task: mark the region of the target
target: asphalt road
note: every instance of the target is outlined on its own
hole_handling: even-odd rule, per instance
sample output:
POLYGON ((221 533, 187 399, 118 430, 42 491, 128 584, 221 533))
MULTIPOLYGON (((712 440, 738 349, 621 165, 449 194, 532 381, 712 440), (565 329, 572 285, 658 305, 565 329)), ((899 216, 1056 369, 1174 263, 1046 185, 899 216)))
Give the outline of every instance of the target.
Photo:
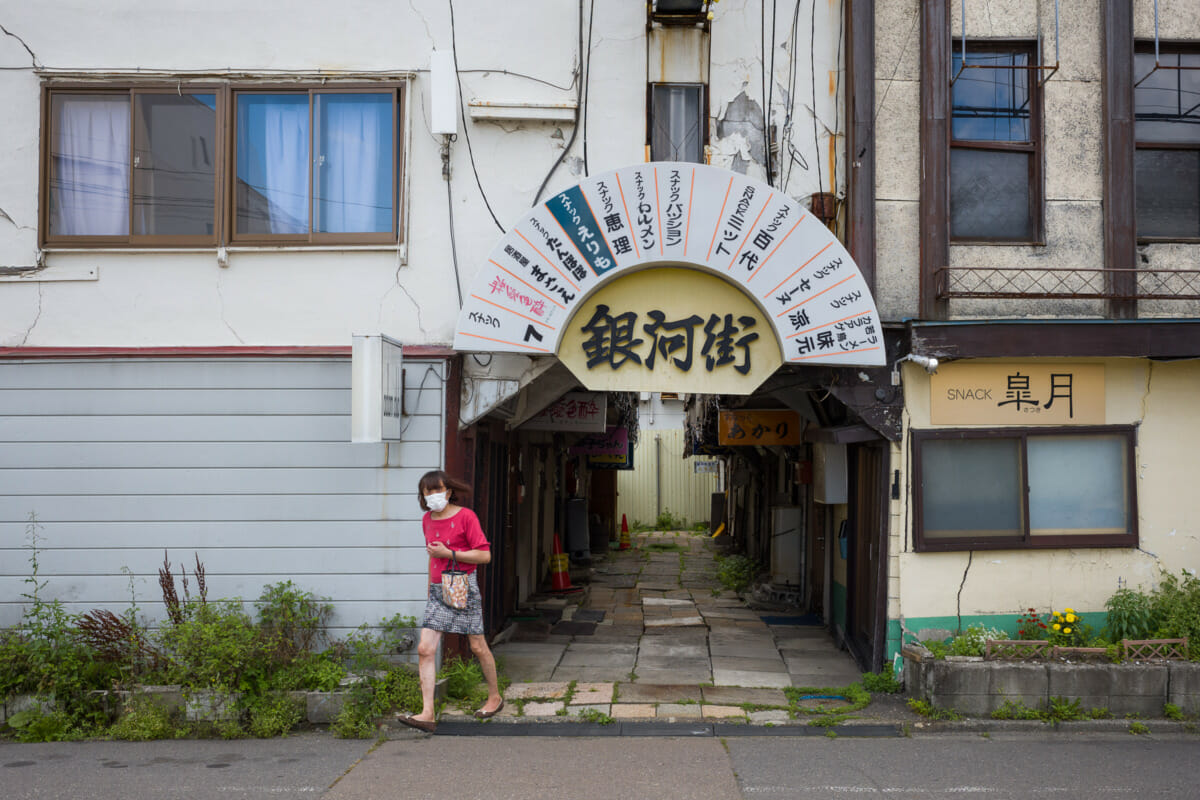
POLYGON ((158 798, 187 798, 191 800, 261 799, 302 797, 318 798, 361 759, 375 743, 370 741, 337 739, 323 731, 267 740, 177 740, 145 742, 87 742, 27 744, 0 743, 0 798, 7 800, 134 800, 158 798))
POLYGON ((504 800, 573 800, 578 797, 648 800, 809 800, 850 797, 938 800, 942 798, 978 797, 995 800, 1200 797, 1200 736, 1140 737, 1110 734, 1047 733, 938 735, 881 739, 765 737, 695 738, 609 737, 594 738, 413 736, 375 743, 337 740, 326 733, 311 733, 274 740, 68 743, 0 746, 0 796, 7 800, 54 798, 137 800, 155 798, 327 798, 337 800, 442 798, 504 800))

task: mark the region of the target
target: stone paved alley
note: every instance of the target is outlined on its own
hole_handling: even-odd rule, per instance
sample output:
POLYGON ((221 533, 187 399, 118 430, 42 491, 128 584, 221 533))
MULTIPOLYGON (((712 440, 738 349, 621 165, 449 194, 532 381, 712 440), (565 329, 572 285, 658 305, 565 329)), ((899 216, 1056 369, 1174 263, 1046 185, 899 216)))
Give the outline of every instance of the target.
MULTIPOLYGON (((722 587, 717 577, 716 549, 709 536, 686 532, 652 532, 633 535, 633 548, 593 557, 591 574, 578 595, 540 597, 531 603, 534 617, 518 621, 507 639, 493 648, 512 683, 505 694, 509 701, 499 718, 527 717, 586 716, 588 710, 617 719, 740 719, 753 723, 780 723, 788 720, 788 711, 776 709, 749 710, 755 707, 786 706, 785 687, 841 687, 860 679, 861 673, 847 652, 837 650, 828 631, 791 611, 752 609, 736 595, 722 587)), ((449 708, 442 718, 457 717, 449 708)))

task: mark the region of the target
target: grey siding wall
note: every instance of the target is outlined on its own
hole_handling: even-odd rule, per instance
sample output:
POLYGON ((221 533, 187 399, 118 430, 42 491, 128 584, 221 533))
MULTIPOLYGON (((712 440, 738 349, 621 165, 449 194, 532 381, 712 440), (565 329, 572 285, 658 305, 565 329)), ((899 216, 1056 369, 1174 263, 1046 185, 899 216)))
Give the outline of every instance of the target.
POLYGON ((30 575, 29 519, 36 514, 43 598, 61 600, 72 613, 99 607, 126 609, 132 596, 152 620, 164 616, 157 576, 166 549, 176 572, 199 556, 206 569, 209 597, 257 598, 265 585, 287 580, 334 601, 336 633, 398 613, 419 616, 425 595, 425 559, 415 489, 420 474, 443 464, 445 362, 412 360, 406 363, 406 425, 401 443, 350 444, 350 358, 179 359, 0 362, 0 626, 19 620, 30 575))

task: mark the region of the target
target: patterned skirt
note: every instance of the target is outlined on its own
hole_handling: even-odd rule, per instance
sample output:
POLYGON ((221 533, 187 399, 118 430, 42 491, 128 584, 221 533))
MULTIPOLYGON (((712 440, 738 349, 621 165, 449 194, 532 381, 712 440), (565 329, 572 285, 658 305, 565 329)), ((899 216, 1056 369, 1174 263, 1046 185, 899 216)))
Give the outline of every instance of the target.
POLYGON ((484 631, 482 612, 482 600, 475 573, 468 573, 468 601, 466 609, 460 610, 449 607, 441 601, 441 584, 430 584, 428 596, 421 627, 443 632, 468 635, 482 635, 484 631))

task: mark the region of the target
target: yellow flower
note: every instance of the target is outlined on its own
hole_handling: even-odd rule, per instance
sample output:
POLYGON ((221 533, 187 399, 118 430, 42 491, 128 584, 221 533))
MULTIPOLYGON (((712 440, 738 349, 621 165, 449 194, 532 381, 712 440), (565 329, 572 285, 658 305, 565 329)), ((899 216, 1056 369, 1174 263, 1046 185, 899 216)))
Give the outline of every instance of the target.
POLYGON ((1064 611, 1068 614, 1073 614, 1074 610, 1073 609, 1068 607, 1064 611))
POLYGON ((1066 617, 1067 622, 1072 623, 1076 621, 1076 616, 1072 613, 1068 613, 1066 617))
POLYGON ((1072 630, 1069 626, 1062 631, 1066 634, 1071 634, 1072 630))
POLYGON ((1056 631, 1061 629, 1061 625, 1058 623, 1054 623, 1052 627, 1056 631))

